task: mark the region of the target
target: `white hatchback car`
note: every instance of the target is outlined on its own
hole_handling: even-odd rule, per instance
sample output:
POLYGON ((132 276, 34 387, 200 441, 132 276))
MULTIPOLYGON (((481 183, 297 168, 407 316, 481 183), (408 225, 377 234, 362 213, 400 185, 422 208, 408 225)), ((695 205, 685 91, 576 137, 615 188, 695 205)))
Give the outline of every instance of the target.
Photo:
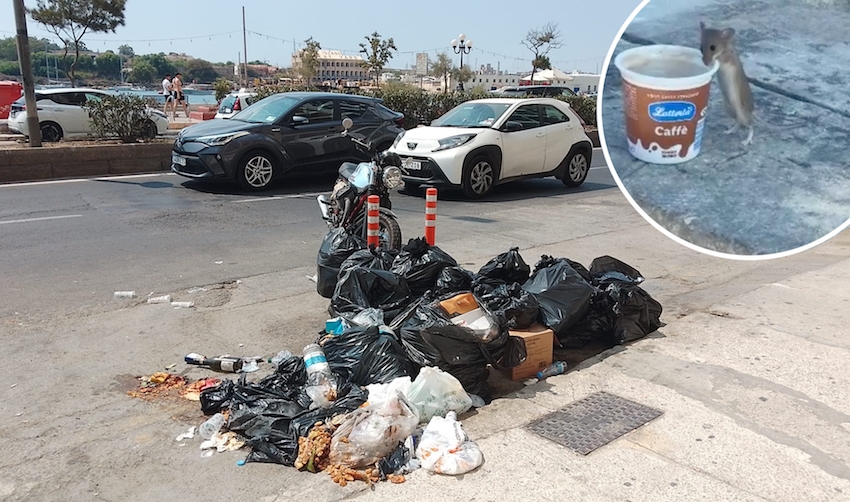
POLYGON ((242 91, 229 94, 223 98, 214 118, 218 119, 221 118, 229 119, 236 113, 250 106, 257 93, 242 91))
POLYGON ((397 137, 391 151, 401 156, 403 177, 407 186, 418 187, 422 185, 460 187, 468 198, 480 198, 486 196, 494 186, 509 181, 526 178, 555 176, 571 187, 582 185, 587 175, 592 157, 592 142, 585 133, 580 119, 566 102, 550 98, 488 98, 462 103, 427 126, 421 126, 404 132, 397 137))
MULTIPOLYGON (((89 115, 83 106, 89 99, 97 99, 114 94, 108 91, 83 88, 58 88, 52 89, 36 90, 36 97, 37 110, 43 141, 48 142, 58 141, 64 138, 87 137, 93 133, 91 127, 89 115)), ((29 135, 25 99, 22 97, 11 105, 8 126, 10 130, 27 136, 29 135)), ((159 110, 148 108, 147 113, 149 121, 150 132, 156 135, 166 134, 168 128, 168 120, 166 115, 159 110)))

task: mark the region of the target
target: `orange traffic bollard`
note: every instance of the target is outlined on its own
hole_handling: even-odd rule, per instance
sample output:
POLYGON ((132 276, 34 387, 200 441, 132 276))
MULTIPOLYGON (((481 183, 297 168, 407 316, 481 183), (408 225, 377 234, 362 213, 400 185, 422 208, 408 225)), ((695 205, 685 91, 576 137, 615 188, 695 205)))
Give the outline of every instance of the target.
POLYGON ((376 195, 371 195, 368 197, 367 208, 367 246, 371 248, 379 246, 379 208, 380 198, 376 195))
POLYGON ((435 245, 435 234, 437 195, 437 188, 428 188, 426 191, 425 225, 425 238, 428 244, 432 246, 435 245))

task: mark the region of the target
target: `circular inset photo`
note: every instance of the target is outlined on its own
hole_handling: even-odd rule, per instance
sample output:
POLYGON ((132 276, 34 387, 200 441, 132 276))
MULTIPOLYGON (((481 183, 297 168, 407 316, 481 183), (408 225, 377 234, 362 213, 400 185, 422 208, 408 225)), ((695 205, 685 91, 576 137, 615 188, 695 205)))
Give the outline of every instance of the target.
POLYGON ((750 0, 645 0, 625 23, 608 53, 599 96, 599 130, 603 150, 617 183, 635 208, 661 231, 682 244, 713 255, 741 259, 759 259, 785 256, 820 244, 850 225, 850 73, 850 49, 846 42, 846 27, 850 25, 850 2, 826 0, 776 0, 754 3, 750 0))

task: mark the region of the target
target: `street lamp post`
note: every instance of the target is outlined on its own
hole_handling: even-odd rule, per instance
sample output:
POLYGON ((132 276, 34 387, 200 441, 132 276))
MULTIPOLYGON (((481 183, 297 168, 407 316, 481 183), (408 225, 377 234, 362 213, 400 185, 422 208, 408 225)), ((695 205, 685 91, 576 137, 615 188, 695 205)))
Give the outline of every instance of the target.
MULTIPOLYGON (((455 53, 460 55, 460 70, 462 70, 463 64, 463 54, 469 54, 472 49, 472 40, 467 40, 464 34, 460 34, 458 39, 454 39, 450 42, 455 53)), ((463 83, 459 75, 457 87, 462 92, 464 89, 463 83)))

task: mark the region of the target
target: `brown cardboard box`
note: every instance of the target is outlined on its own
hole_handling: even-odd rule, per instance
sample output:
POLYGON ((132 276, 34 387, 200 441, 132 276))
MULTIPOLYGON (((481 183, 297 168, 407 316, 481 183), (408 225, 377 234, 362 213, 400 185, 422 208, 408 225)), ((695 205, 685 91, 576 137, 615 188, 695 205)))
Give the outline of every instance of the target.
POLYGON ((518 330, 510 330, 510 335, 522 337, 525 341, 527 356, 527 360, 520 365, 510 369, 508 373, 508 377, 513 380, 523 380, 529 378, 535 377, 537 373, 552 364, 553 354, 554 335, 552 330, 538 324, 536 324, 526 329, 518 330))

